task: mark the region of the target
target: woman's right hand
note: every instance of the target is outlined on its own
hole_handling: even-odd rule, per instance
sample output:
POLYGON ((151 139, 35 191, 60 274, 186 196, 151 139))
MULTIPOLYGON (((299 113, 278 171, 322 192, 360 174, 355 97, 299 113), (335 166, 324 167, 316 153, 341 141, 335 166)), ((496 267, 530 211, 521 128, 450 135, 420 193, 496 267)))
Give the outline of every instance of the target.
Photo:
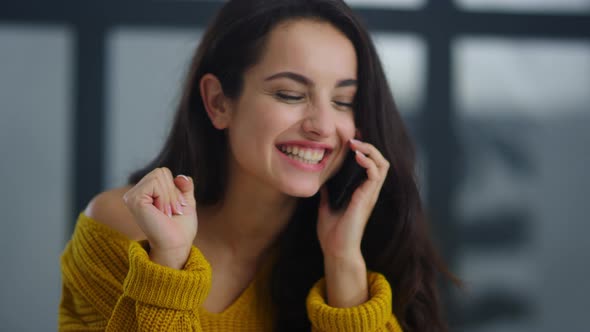
POLYGON ((156 263, 177 269, 181 269, 186 262, 197 233, 198 223, 194 193, 194 185, 193 180, 181 174, 174 178, 170 170, 165 167, 155 169, 146 175, 130 190, 123 195, 124 202, 135 218, 137 223, 144 233, 150 245, 150 259, 156 263))

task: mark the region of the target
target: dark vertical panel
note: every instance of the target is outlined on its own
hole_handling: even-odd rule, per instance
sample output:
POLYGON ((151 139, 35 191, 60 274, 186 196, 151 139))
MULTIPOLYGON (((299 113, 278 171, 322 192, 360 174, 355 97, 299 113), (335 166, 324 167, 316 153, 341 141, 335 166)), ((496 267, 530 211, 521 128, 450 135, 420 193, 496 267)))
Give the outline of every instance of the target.
POLYGON ((81 22, 76 32, 76 43, 74 91, 75 99, 73 121, 73 132, 72 140, 74 154, 73 163, 73 203, 72 220, 76 220, 77 215, 87 204, 92 197, 102 189, 104 176, 104 169, 105 97, 105 28, 96 22, 81 22))
MULTIPOLYGON (((451 43, 452 35, 448 23, 454 12, 454 8, 450 0, 428 1, 427 9, 432 15, 424 23, 427 27, 426 40, 428 47, 428 62, 426 85, 426 98, 422 116, 422 140, 427 164, 426 183, 428 187, 427 206, 431 224, 431 229, 444 258, 451 268, 456 265, 457 246, 454 237, 457 230, 457 224, 452 208, 457 186, 457 176, 459 153, 456 134, 453 127, 454 112, 451 99, 452 94, 451 59, 451 43)), ((453 310, 456 306, 451 289, 446 286, 443 290, 443 301, 452 325, 458 325, 461 320, 458 313, 453 310)))

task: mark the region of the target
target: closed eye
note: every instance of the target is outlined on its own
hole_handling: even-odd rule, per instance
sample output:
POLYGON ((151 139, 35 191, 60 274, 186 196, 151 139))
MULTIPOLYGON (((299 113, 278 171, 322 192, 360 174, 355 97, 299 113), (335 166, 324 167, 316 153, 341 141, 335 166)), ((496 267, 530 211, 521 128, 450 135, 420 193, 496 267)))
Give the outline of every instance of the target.
POLYGON ((298 102, 304 99, 304 96, 280 91, 275 93, 275 97, 280 100, 290 103, 298 102))
POLYGON ((333 101, 333 102, 336 106, 350 108, 352 109, 354 106, 354 104, 353 103, 349 103, 337 101, 333 101))

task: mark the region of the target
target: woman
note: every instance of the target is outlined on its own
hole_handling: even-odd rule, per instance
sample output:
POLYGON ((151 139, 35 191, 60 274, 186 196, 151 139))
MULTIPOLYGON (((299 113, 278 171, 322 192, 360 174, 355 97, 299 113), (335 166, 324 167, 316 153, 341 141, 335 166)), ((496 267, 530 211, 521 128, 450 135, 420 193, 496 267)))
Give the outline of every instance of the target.
POLYGON ((93 199, 79 218, 75 233, 62 256, 63 287, 59 329, 64 330, 292 331, 446 331, 437 299, 436 277, 439 272, 448 275, 438 260, 424 229, 423 213, 414 175, 413 149, 390 92, 377 55, 368 33, 341 0, 237 0, 226 3, 206 32, 193 60, 171 132, 159 156, 148 166, 132 175, 128 186, 104 192, 93 199), (326 190, 326 182, 340 171, 349 152, 354 150, 354 160, 366 175, 342 209, 333 209, 328 199, 340 192, 326 190))

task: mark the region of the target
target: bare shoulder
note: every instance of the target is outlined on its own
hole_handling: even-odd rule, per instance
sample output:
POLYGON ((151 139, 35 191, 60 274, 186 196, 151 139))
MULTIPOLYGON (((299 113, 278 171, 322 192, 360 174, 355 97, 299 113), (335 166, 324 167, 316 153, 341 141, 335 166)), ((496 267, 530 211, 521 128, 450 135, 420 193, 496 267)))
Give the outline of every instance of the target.
POLYGON ((123 197, 126 192, 132 188, 132 186, 125 186, 105 191, 95 196, 89 203, 84 212, 84 214, 98 222, 103 224, 125 235, 132 240, 140 240, 145 239, 144 234, 134 220, 133 216, 124 203, 123 197))

